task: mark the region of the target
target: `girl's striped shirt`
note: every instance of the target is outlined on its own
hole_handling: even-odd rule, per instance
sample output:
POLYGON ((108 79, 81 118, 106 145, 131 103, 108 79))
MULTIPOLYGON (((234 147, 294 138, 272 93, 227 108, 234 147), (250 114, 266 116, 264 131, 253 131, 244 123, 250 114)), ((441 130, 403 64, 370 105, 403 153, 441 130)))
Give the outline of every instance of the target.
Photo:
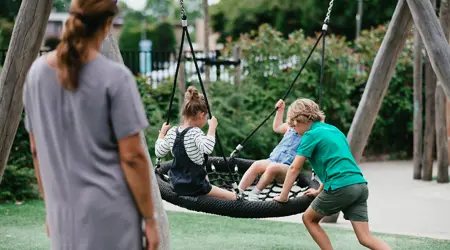
MULTIPOLYGON (((214 148, 215 142, 215 136, 210 136, 204 135, 203 131, 199 127, 194 127, 185 134, 184 140, 184 144, 188 157, 195 163, 199 165, 203 165, 204 161, 204 154, 211 154, 214 148)), ((167 133, 164 139, 157 139, 155 147, 155 155, 159 158, 163 157, 169 153, 169 150, 173 154, 172 150, 173 146, 176 136, 176 128, 180 134, 184 129, 179 127, 172 127, 167 133)))

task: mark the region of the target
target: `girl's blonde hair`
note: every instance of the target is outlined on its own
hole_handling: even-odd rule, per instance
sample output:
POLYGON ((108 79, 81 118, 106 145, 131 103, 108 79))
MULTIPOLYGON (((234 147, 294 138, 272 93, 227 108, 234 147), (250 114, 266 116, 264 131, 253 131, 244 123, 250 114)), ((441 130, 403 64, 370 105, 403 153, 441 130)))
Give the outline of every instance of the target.
POLYGON ((287 113, 287 122, 289 126, 294 127, 298 123, 302 123, 307 124, 305 123, 313 122, 324 121, 325 117, 324 113, 320 109, 318 105, 313 101, 304 97, 293 102, 289 107, 287 113))

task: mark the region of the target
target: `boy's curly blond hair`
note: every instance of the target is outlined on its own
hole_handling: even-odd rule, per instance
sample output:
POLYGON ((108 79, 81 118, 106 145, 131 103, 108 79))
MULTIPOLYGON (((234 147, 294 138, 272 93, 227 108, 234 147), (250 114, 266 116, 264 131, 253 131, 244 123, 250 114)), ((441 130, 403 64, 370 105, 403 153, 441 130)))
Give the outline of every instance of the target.
POLYGON ((307 124, 305 123, 313 122, 324 121, 325 117, 324 113, 320 109, 318 105, 313 101, 304 97, 293 102, 289 107, 287 113, 287 122, 289 126, 294 127, 298 123, 302 123, 307 124))

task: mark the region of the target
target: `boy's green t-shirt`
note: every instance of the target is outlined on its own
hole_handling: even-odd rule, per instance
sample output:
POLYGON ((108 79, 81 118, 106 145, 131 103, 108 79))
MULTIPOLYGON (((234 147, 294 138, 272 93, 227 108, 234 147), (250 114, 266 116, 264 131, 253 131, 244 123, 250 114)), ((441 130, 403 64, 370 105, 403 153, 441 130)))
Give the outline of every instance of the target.
POLYGON ((314 170, 318 177, 324 185, 324 190, 333 190, 347 186, 360 183, 367 183, 361 171, 353 157, 345 135, 340 130, 333 126, 322 122, 316 122, 311 125, 311 129, 304 133, 302 140, 297 150, 297 155, 306 157, 310 162, 314 170))

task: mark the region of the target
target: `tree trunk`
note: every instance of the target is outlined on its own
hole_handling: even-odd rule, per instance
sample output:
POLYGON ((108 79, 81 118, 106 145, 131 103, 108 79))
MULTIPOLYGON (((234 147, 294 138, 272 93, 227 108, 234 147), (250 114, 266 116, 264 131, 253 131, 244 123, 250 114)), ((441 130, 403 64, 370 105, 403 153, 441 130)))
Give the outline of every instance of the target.
POLYGON ((418 29, 435 73, 438 79, 442 84, 447 97, 450 97, 450 47, 441 26, 438 21, 435 11, 431 2, 430 1, 416 0, 406 0, 409 6, 415 24, 418 29))
MULTIPOLYGON (((164 209, 159 189, 152 164, 152 161, 149 153, 148 152, 148 147, 146 141, 145 136, 143 132, 140 133, 141 141, 147 154, 150 164, 150 173, 152 189, 152 196, 154 204, 155 218, 157 222, 158 226, 158 230, 160 242, 159 250, 170 250, 169 237, 169 227, 168 218, 165 210, 164 209)), ((103 44, 101 49, 101 53, 111 60, 121 63, 123 62, 117 42, 114 38, 111 32, 103 44)))
POLYGON ((15 23, 11 40, 4 65, 0 77, 0 160, 0 183, 2 178, 11 147, 18 127, 23 109, 23 101, 22 99, 24 82, 28 71, 39 53, 47 23, 51 11, 53 0, 23 0, 15 23))
POLYGON ((417 29, 415 29, 414 40, 414 102, 413 106, 414 106, 414 138, 413 159, 414 163, 413 178, 417 180, 421 179, 423 147, 423 53, 422 55, 423 46, 420 35, 417 29))
MULTIPOLYGON (((377 115, 393 74, 399 57, 411 28, 413 21, 405 0, 399 0, 396 7, 393 17, 389 25, 388 30, 376 57, 365 89, 347 137, 353 155, 356 161, 359 162, 366 144, 377 115)), ((340 213, 338 213, 324 218, 321 222, 336 223, 340 213)))
MULTIPOLYGON (((209 44, 210 30, 210 24, 209 9, 208 0, 202 0, 203 9, 204 13, 204 48, 205 58, 210 58, 210 48, 209 44)), ((205 78, 204 77, 205 89, 206 93, 208 93, 208 89, 210 84, 210 68, 209 66, 205 64, 204 66, 205 78)))
POLYGON ((376 57, 366 86, 361 100, 352 123, 348 136, 348 140, 355 160, 359 162, 382 102, 394 72, 397 61, 404 46, 411 29, 413 21, 409 10, 405 0, 399 0, 396 7, 393 17, 389 25, 388 30, 376 57))
MULTIPOLYGON (((443 88, 440 82, 438 81, 435 94, 436 110, 436 139, 437 161, 438 172, 437 175, 437 183, 448 183, 449 181, 448 164, 449 166, 448 153, 448 148, 446 112, 446 105, 447 99, 444 92, 443 88)), ((447 40, 449 39, 450 27, 450 17, 449 0, 441 0, 440 9, 440 23, 443 29, 444 35, 447 40)))
POLYGON ((424 141, 423 152, 422 175, 422 180, 432 181, 433 159, 433 152, 435 144, 434 140, 435 138, 435 98, 436 80, 436 76, 434 72, 428 57, 427 57, 426 61, 425 70, 425 94, 426 92, 425 101, 425 124, 424 141))
POLYGON ((448 145, 447 132, 446 109, 446 103, 447 99, 444 92, 442 85, 438 83, 435 94, 436 100, 436 112, 435 116, 436 120, 436 139, 437 161, 438 172, 437 175, 437 183, 449 183, 449 174, 448 169, 449 165, 448 156, 448 145))

